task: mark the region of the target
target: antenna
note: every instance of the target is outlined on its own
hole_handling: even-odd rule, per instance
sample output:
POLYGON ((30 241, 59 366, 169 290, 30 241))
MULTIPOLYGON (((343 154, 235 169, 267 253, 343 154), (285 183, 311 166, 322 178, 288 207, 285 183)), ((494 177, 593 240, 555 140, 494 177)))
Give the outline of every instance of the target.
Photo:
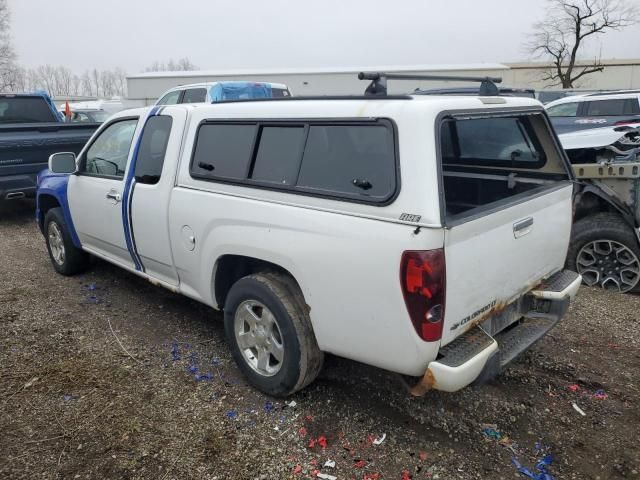
POLYGON ((371 82, 365 91, 365 95, 370 96, 387 96, 387 80, 416 80, 439 81, 458 81, 477 82, 481 83, 479 93, 480 96, 499 96, 499 90, 495 83, 502 83, 502 78, 498 77, 470 77, 462 76, 432 75, 390 74, 382 72, 360 72, 357 77, 361 80, 371 80, 371 82))

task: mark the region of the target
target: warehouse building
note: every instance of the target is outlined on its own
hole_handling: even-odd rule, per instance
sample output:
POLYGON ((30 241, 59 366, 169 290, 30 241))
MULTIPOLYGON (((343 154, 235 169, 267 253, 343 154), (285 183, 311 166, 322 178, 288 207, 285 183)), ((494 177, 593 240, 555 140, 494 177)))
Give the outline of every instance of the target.
MULTIPOLYGON (((540 89, 550 88, 541 79, 548 65, 537 63, 519 63, 503 64, 436 65, 388 66, 349 68, 254 70, 200 71, 174 72, 150 72, 127 76, 128 98, 132 104, 145 105, 152 104, 165 91, 175 86, 203 82, 239 80, 240 81, 265 81, 287 84, 295 96, 318 95, 339 95, 362 94, 367 84, 356 77, 360 71, 381 71, 406 74, 472 76, 497 76, 503 78, 503 85, 511 87, 540 89)), ((640 89, 640 59, 633 60, 603 60, 604 71, 585 76, 579 84, 580 88, 596 90, 609 89, 640 89)), ((389 93, 396 94, 411 92, 416 88, 434 88, 465 85, 457 82, 437 82, 414 81, 410 82, 389 82, 389 93)), ((579 63, 575 68, 580 69, 583 65, 579 63)))
MULTIPOLYGON (((400 67, 366 67, 343 69, 331 68, 323 69, 260 70, 251 71, 245 70, 213 71, 163 72, 144 73, 127 77, 128 96, 129 100, 149 104, 154 103, 163 92, 175 86, 194 83, 220 81, 264 81, 286 84, 295 96, 319 95, 344 95, 363 94, 368 82, 358 80, 357 76, 360 71, 381 71, 408 74, 461 75, 488 76, 502 76, 508 70, 507 66, 500 64, 478 64, 476 65, 440 65, 400 67)), ((404 82, 389 82, 389 93, 406 93, 416 88, 430 88, 447 85, 444 83, 415 81, 409 86, 404 82)))

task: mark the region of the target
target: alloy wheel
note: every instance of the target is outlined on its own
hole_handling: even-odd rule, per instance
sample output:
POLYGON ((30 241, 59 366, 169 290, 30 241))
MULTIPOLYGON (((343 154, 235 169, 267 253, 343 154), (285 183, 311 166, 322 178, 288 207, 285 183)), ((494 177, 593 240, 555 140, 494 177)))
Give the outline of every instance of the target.
POLYGON ((48 237, 51 254, 55 262, 59 265, 63 265, 65 261, 65 249, 61 230, 57 223, 51 222, 48 229, 48 237))
POLYGON ((586 244, 578 253, 576 262, 578 272, 582 275, 584 283, 590 286, 599 286, 610 291, 627 292, 637 286, 640 281, 640 260, 636 254, 624 244, 611 240, 597 240, 586 244))
POLYGON ((282 334, 276 318, 270 310, 261 302, 254 300, 246 300, 239 305, 234 315, 234 329, 236 342, 247 364, 256 372, 264 376, 272 376, 277 374, 281 369, 284 357, 284 344, 282 334))

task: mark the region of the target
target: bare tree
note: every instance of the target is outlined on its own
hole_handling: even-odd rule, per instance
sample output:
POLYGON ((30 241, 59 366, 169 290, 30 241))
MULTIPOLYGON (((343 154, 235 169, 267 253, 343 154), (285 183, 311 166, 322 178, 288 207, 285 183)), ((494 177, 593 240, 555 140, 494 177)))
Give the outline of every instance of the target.
POLYGON ((15 84, 18 77, 17 66, 15 62, 15 53, 11 44, 10 29, 10 11, 6 0, 0 0, 0 90, 11 90, 15 88, 15 84))
POLYGON ((82 89, 82 80, 80 76, 76 74, 74 74, 72 78, 72 94, 76 96, 81 95, 82 89))
POLYGON ((185 57, 174 61, 172 58, 166 63, 155 61, 148 67, 144 69, 147 72, 176 71, 184 71, 197 70, 198 67, 191 62, 189 58, 185 57))
POLYGON ((55 76, 56 80, 57 90, 56 95, 62 95, 67 96, 71 95, 72 89, 73 79, 73 75, 72 71, 68 68, 63 66, 59 66, 55 68, 55 76))
POLYGON ((564 88, 574 88, 574 82, 588 74, 605 70, 600 57, 596 57, 585 66, 577 67, 576 63, 581 49, 588 40, 612 30, 619 30, 635 23, 638 17, 637 7, 624 0, 547 0, 548 8, 547 16, 544 21, 535 24, 531 40, 527 45, 528 49, 535 57, 549 59, 551 66, 543 75, 543 80, 550 82, 550 85, 560 85, 564 88))

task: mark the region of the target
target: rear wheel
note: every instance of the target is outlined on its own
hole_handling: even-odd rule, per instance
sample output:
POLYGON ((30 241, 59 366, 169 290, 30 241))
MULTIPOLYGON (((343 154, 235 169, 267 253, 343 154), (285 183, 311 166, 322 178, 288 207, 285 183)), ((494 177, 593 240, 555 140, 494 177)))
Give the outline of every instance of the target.
POLYGON ((45 216, 44 229, 46 243, 49 255, 54 268, 59 273, 65 275, 72 275, 84 271, 90 265, 90 256, 85 252, 74 245, 62 212, 60 207, 49 209, 45 216))
POLYGON ((289 395, 303 388, 314 380, 320 371, 323 363, 323 355, 318 346, 313 332, 306 305, 299 287, 289 276, 277 273, 260 273, 247 276, 236 282, 230 290, 225 303, 224 312, 226 338, 237 364, 252 385, 267 394, 280 397, 289 395))
POLYGON ((636 236, 632 229, 620 216, 610 213, 600 213, 580 220, 573 225, 572 239, 568 254, 567 263, 569 268, 581 274, 585 284, 617 292, 640 291, 640 247, 636 236))

